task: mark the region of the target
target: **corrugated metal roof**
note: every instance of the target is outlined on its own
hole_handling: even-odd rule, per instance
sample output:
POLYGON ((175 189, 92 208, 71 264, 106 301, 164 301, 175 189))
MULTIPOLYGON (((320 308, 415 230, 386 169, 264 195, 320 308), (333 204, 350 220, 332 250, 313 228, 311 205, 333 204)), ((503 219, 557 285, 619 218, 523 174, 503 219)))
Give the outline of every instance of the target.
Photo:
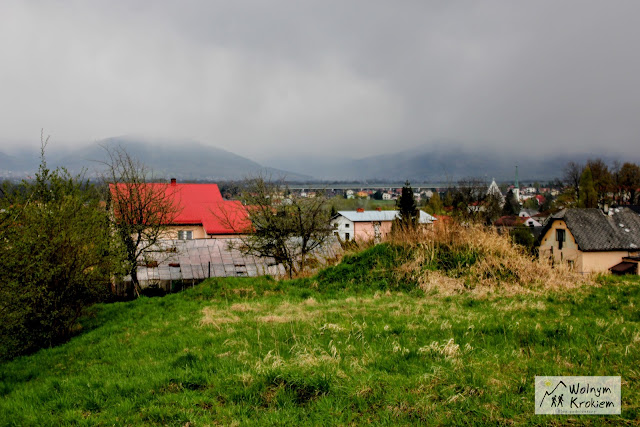
MULTIPOLYGON (((400 211, 394 210, 381 211, 373 210, 367 211, 338 211, 338 214, 343 216, 353 222, 362 222, 385 221, 392 221, 398 217, 400 211)), ((420 217, 419 222, 424 224, 431 223, 437 219, 423 211, 420 211, 420 217)))
MULTIPOLYGON (((286 274, 283 265, 277 265, 272 258, 261 258, 243 254, 235 248, 242 241, 237 238, 225 238, 223 239, 165 240, 161 242, 158 247, 146 254, 147 261, 157 261, 157 267, 138 267, 137 274, 141 282, 157 280, 195 280, 213 277, 246 276, 254 277, 267 274, 275 276, 286 274)), ((314 251, 314 255, 320 260, 335 257, 340 250, 339 242, 332 236, 326 244, 314 251)), ((124 281, 131 281, 130 277, 126 276, 124 281)))

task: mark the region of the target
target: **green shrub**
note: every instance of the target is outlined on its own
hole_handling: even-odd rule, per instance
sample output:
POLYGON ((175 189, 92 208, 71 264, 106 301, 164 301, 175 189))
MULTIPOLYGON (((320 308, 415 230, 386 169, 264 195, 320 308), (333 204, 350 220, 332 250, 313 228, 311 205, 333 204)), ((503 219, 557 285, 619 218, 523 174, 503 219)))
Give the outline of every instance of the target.
POLYGON ((66 341, 74 332, 74 328, 85 307, 108 296, 110 280, 117 266, 118 248, 108 228, 107 213, 100 205, 94 187, 80 178, 73 178, 64 170, 48 171, 44 158, 34 182, 23 182, 18 190, 2 200, 3 208, 0 214, 0 302, 0 360, 66 341))

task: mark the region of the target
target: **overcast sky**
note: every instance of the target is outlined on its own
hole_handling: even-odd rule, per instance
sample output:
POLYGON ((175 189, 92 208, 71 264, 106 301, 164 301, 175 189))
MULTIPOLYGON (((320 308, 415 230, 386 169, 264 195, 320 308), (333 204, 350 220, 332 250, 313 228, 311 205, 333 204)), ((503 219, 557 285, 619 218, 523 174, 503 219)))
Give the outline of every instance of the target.
POLYGON ((0 151, 9 151, 17 143, 38 145, 41 127, 58 143, 86 144, 107 137, 129 134, 193 139, 259 160, 275 155, 297 153, 361 156, 426 145, 443 139, 492 150, 570 152, 604 149, 619 153, 638 149, 640 138, 640 1, 550 1, 375 1, 371 0, 307 1, 134 1, 53 1, 1 0, 0 13, 0 151))

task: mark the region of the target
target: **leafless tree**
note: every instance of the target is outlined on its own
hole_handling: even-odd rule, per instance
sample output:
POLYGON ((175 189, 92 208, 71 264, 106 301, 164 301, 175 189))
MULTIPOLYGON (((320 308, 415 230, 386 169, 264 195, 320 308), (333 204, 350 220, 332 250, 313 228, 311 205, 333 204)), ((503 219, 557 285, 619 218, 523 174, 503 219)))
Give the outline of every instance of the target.
POLYGON ((617 192, 619 195, 619 201, 631 204, 635 204, 637 201, 637 189, 640 188, 640 168, 636 163, 625 162, 619 169, 616 175, 616 182, 617 192))
POLYGON ((453 204, 456 210, 456 214, 460 216, 466 220, 471 219, 477 220, 482 216, 480 211, 470 210, 469 206, 475 203, 479 203, 485 199, 488 183, 484 179, 476 177, 466 177, 458 181, 453 194, 453 204))
MULTIPOLYGON (((241 197, 250 221, 244 230, 235 230, 242 233, 237 249, 247 255, 274 259, 277 264, 283 264, 290 278, 307 268, 310 254, 326 242, 332 231, 330 223, 330 214, 324 194, 316 193, 315 197, 304 197, 293 194, 284 183, 272 181, 263 177, 247 179, 244 184, 241 197)), ((229 224, 235 215, 231 214, 221 219, 229 224)))
POLYGON ((579 195, 579 188, 580 178, 582 174, 584 167, 576 162, 571 161, 564 167, 564 174, 563 179, 565 185, 571 187, 573 190, 573 196, 577 202, 579 195))
POLYGON ((140 161, 134 158, 123 147, 108 147, 104 147, 107 154, 105 178, 108 184, 107 206, 111 211, 112 226, 121 239, 126 251, 126 271, 131 277, 135 291, 139 296, 140 286, 137 274, 137 268, 140 262, 144 260, 146 252, 158 247, 160 240, 166 237, 165 233, 167 228, 179 213, 179 208, 174 200, 172 187, 165 183, 153 183, 153 173, 140 161))
POLYGON ((593 177, 594 186, 597 193, 597 198, 599 206, 604 206, 610 199, 609 195, 614 189, 614 183, 612 175, 607 164, 600 158, 590 159, 587 161, 587 165, 590 169, 593 177))

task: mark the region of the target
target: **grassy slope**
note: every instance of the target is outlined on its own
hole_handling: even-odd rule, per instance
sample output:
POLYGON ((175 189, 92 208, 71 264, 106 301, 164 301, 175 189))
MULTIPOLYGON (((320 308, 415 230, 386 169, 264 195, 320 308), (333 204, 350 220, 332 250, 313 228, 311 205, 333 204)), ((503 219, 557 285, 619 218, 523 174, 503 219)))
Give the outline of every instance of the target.
POLYGON ((483 296, 427 294, 398 286, 385 273, 384 247, 373 249, 311 279, 282 283, 267 279, 212 279, 190 291, 165 297, 96 306, 92 316, 83 319, 84 332, 67 344, 0 365, 0 423, 8 425, 106 424, 210 425, 215 424, 394 424, 533 423, 636 423, 640 415, 640 281, 603 280, 602 286, 552 292, 544 295, 483 296), (534 375, 622 375, 623 417, 534 416, 533 411, 534 375))

